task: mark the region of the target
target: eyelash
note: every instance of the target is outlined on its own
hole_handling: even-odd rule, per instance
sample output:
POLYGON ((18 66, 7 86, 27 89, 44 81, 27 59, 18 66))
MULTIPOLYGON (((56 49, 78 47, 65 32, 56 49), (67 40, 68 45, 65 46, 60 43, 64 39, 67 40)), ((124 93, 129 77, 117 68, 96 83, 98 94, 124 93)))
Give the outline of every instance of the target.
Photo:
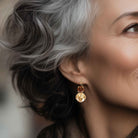
POLYGON ((127 33, 128 30, 137 26, 138 26, 138 23, 134 23, 130 25, 123 30, 123 33, 127 33))

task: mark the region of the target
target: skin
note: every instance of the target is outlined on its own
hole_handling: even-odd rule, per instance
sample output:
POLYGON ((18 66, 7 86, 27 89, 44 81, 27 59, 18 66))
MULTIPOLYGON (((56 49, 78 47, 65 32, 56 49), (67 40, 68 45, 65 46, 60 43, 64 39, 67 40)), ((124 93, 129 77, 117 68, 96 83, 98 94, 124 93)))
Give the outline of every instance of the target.
POLYGON ((84 116, 88 133, 90 138, 125 138, 138 124, 138 25, 133 26, 131 25, 138 23, 138 14, 134 16, 135 15, 124 16, 120 18, 121 15, 132 12, 138 12, 138 0, 95 0, 98 2, 99 10, 96 17, 92 30, 89 36, 89 40, 90 46, 89 45, 88 55, 78 60, 74 66, 73 62, 71 60, 67 60, 61 64, 60 69, 61 73, 69 80, 74 83, 78 84, 83 83, 85 87, 85 93, 88 99, 80 105, 84 111, 84 116), (129 25, 131 28, 127 29, 129 25))

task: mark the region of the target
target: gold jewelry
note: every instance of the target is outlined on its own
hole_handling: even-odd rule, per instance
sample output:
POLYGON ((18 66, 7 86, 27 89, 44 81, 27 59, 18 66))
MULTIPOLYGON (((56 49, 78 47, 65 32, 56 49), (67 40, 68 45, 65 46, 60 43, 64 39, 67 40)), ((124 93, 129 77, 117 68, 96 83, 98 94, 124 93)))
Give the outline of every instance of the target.
POLYGON ((75 97, 78 102, 81 103, 85 101, 86 100, 86 96, 84 92, 85 90, 83 84, 80 84, 77 88, 77 92, 79 92, 75 95, 77 96, 75 97))

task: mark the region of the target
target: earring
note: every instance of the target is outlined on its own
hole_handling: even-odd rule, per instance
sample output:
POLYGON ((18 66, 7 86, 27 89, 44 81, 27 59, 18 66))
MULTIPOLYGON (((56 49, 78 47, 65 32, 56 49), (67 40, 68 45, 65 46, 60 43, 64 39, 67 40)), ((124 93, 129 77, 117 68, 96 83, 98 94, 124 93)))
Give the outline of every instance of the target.
POLYGON ((86 100, 86 96, 84 92, 85 90, 83 84, 80 84, 77 88, 77 92, 79 92, 75 95, 77 96, 75 97, 78 102, 81 103, 85 101, 86 100))

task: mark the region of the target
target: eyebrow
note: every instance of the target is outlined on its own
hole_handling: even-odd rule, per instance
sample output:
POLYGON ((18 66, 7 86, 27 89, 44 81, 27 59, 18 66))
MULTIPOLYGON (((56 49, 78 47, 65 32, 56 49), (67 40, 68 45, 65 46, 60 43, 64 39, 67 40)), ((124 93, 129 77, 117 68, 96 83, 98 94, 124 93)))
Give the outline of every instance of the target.
POLYGON ((121 19, 127 16, 136 17, 138 17, 138 11, 134 12, 127 12, 123 14, 118 17, 113 21, 112 26, 114 24, 121 19))

